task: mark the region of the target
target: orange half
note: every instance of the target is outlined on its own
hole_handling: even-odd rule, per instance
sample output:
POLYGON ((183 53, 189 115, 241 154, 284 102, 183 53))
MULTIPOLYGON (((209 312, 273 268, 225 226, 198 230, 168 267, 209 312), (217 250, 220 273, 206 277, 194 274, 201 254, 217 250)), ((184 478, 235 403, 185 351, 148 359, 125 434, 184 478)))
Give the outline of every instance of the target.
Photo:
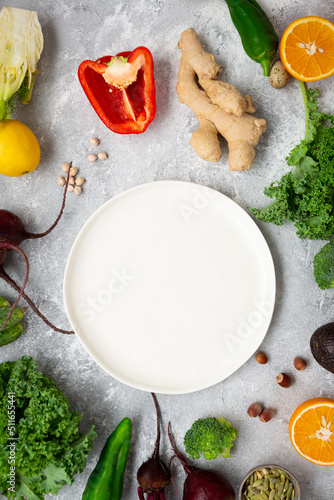
POLYGON ((327 398, 316 398, 304 402, 298 407, 290 418, 289 429, 289 433, 291 441, 294 447, 299 454, 306 459, 316 464, 324 466, 334 466, 334 400, 327 398))
POLYGON ((286 69, 292 76, 301 81, 307 82, 320 80, 328 77, 334 74, 334 24, 326 19, 315 16, 311 16, 298 19, 291 23, 284 32, 280 44, 280 57, 283 64, 286 69))

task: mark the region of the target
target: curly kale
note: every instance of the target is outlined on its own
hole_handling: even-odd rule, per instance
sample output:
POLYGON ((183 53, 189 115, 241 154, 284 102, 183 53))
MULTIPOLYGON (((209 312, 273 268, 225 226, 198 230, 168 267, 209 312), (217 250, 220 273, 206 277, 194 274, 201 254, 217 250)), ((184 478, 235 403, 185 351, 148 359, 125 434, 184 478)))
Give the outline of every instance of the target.
POLYGON ((194 422, 192 426, 186 433, 184 439, 184 444, 186 451, 191 458, 196 459, 200 458, 201 453, 203 453, 205 459, 209 460, 214 459, 219 455, 225 458, 230 457, 230 450, 238 434, 237 430, 232 425, 232 424, 223 418, 217 419, 213 417, 212 418, 200 419, 194 422))
POLYGON ((314 273, 315 279, 318 285, 322 290, 334 288, 334 241, 333 239, 328 243, 315 255, 314 262, 314 273))
POLYGON ((270 205, 261 209, 252 209, 252 214, 262 221, 280 225, 290 222, 295 225, 297 234, 300 238, 327 240, 334 234, 334 116, 319 112, 317 99, 319 94, 318 89, 306 91, 304 83, 300 81, 300 86, 303 96, 305 108, 305 139, 291 151, 286 163, 295 168, 284 175, 280 181, 276 181, 264 190, 264 194, 274 200, 270 205))
POLYGON ((74 475, 82 472, 86 465, 87 456, 93 445, 93 441, 96 435, 93 425, 85 436, 80 433, 78 427, 82 416, 78 415, 76 411, 71 410, 67 397, 61 392, 50 378, 43 375, 41 371, 36 370, 36 364, 32 357, 24 356, 16 362, 5 362, 0 364, 0 492, 8 498, 19 498, 23 497, 27 500, 42 500, 47 493, 55 494, 66 484, 73 484, 74 475), (11 488, 8 479, 11 465, 15 470, 15 487, 11 488), (9 413, 9 407, 14 407, 10 410, 15 417, 15 426, 11 425, 11 417, 9 413), (9 446, 12 442, 13 455, 11 455, 9 446))

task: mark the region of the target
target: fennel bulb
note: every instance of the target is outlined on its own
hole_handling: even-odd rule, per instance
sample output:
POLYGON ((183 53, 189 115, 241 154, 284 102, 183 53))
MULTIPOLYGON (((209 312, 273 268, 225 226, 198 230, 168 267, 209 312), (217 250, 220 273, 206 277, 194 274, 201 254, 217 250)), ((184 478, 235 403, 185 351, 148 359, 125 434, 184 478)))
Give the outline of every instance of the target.
POLYGON ((37 67, 37 63, 43 48, 43 36, 36 12, 19 8, 3 7, 0 12, 0 120, 8 119, 13 109, 15 97, 25 104, 29 103, 35 79, 38 72, 37 67))

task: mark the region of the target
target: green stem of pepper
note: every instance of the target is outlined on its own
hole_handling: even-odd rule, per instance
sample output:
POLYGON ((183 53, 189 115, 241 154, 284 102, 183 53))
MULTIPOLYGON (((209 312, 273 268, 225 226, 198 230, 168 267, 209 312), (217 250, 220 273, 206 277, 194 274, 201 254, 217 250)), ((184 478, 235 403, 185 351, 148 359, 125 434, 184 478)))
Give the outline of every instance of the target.
POLYGON ((128 458, 129 451, 132 432, 132 424, 130 418, 124 418, 119 424, 113 433, 109 436, 101 453, 97 464, 90 476, 83 494, 82 500, 121 500, 123 488, 124 475, 128 458))

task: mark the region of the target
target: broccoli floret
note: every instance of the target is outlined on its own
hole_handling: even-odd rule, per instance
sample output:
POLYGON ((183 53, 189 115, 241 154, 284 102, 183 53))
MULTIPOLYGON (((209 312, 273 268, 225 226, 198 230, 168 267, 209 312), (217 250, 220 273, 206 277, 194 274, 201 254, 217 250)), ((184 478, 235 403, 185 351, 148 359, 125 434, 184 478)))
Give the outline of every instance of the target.
POLYGON ((315 255, 314 262, 314 273, 315 279, 319 287, 323 290, 327 289, 334 288, 334 240, 331 240, 331 242, 327 244, 315 255))
POLYGON ((230 457, 230 450, 239 432, 228 421, 223 418, 203 418, 194 422, 191 428, 186 433, 184 439, 184 444, 186 451, 191 458, 195 459, 199 459, 202 452, 205 459, 210 460, 214 459, 219 455, 225 458, 230 457))

